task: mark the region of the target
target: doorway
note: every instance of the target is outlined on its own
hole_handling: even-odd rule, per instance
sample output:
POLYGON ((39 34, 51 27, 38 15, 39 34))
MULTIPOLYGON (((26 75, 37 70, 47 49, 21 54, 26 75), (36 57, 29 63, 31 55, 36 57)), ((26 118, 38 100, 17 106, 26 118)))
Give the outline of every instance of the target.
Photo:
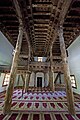
POLYGON ((42 87, 42 77, 37 77, 37 87, 42 87))

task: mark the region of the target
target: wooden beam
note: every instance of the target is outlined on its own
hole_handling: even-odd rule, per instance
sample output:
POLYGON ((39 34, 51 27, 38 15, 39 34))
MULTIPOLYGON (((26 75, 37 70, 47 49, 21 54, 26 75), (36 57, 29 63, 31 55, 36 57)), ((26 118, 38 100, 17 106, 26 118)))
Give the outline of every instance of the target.
POLYGON ((33 15, 50 15, 52 13, 48 12, 35 12, 37 13, 33 13, 33 15))
POLYGON ((28 58, 28 55, 20 54, 19 57, 22 58, 28 58))
POLYGON ((35 28, 36 32, 37 30, 42 31, 42 30, 47 31, 46 27, 45 29, 43 28, 35 28))
MULTIPOLYGON (((33 10, 32 5, 32 0, 29 1, 30 6, 30 10, 32 19, 33 31, 34 37, 34 41, 35 41, 35 31, 34 24, 33 12, 32 8, 33 10)), ((36 48, 35 42, 34 42, 33 41, 32 39, 33 44, 34 44, 34 48, 36 48)), ((31 33, 31 35, 32 35, 32 34, 31 33)))
POLYGON ((44 23, 45 22, 49 22, 49 19, 34 19, 35 22, 43 22, 44 23))
POLYGON ((23 33, 23 29, 21 25, 19 28, 19 33, 17 41, 15 50, 12 63, 10 74, 10 78, 9 85, 6 92, 6 96, 4 104, 3 112, 4 114, 9 113, 11 109, 12 97, 14 85, 14 82, 16 77, 18 62, 19 57, 21 46, 23 33))
MULTIPOLYGON (((48 34, 47 34, 47 38, 48 38, 47 41, 47 43, 48 45, 51 40, 50 39, 52 38, 52 34, 54 30, 55 29, 53 29, 55 24, 54 24, 56 17, 57 13, 61 11, 59 10, 58 10, 61 0, 59 0, 57 5, 56 10, 54 16, 53 15, 53 7, 52 5, 51 11, 51 15, 49 23, 48 32, 47 33, 51 33, 49 35, 49 37, 48 34), (52 18, 53 16, 54 20, 52 22, 52 18), (48 39, 49 39, 50 40, 48 40, 48 39)), ((46 53, 49 48, 49 45, 48 47, 46 47, 46 53)), ((46 44, 44 45, 46 46, 46 44)), ((54 5, 54 4, 53 3, 53 5, 54 5)), ((52 43, 51 42, 51 44, 52 44, 52 43)))
MULTIPOLYGON (((24 19, 19 5, 19 1, 17 0, 13 0, 14 5, 18 16, 19 23, 22 23, 24 30, 24 34, 26 39, 28 43, 28 47, 29 51, 28 55, 29 55, 28 59, 28 63, 30 60, 31 48, 31 46, 29 40, 29 36, 27 32, 24 19)), ((29 63, 28 65, 28 70, 29 68, 29 63)))
POLYGON ((14 45, 12 36, 11 35, 5 26, 0 22, 0 28, 1 32, 5 35, 12 45, 14 45))
POLYGON ((59 35, 60 44, 61 54, 62 59, 63 63, 64 74, 64 78, 66 85, 67 101, 68 101, 68 109, 70 113, 71 114, 75 116, 75 112, 74 101, 73 93, 71 84, 70 75, 69 67, 67 59, 66 50, 64 40, 63 34, 63 30, 62 26, 60 26, 59 35))
MULTIPOLYGON (((60 14, 58 20, 59 21, 61 22, 58 22, 54 30, 54 32, 52 36, 52 41, 50 45, 50 46, 53 45, 53 44, 57 38, 58 33, 56 32, 58 32, 58 28, 59 24, 63 25, 64 21, 64 19, 68 10, 72 0, 65 0, 63 5, 62 6, 62 10, 61 8, 60 14)), ((47 49, 49 55, 50 48, 47 49), (48 51, 48 49, 49 49, 49 50, 48 51)))
POLYGON ((63 5, 59 19, 60 23, 60 25, 63 25, 65 16, 67 13, 70 5, 72 1, 73 0, 65 0, 64 4, 63 5))
MULTIPOLYGON (((5 14, 5 18, 8 17, 16 17, 16 15, 14 14, 5 14)), ((4 17, 4 15, 2 14, 0 14, 0 17, 4 17)))
POLYGON ((49 8, 53 5, 51 4, 32 4, 33 9, 35 7, 44 8, 48 7, 49 8))

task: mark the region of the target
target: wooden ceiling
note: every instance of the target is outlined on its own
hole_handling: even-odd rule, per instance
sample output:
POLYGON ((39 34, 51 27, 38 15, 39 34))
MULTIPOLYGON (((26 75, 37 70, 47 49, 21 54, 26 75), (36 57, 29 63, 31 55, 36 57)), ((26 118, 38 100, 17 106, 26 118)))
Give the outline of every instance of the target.
POLYGON ((22 46, 21 50, 21 54, 26 55, 28 55, 28 43, 26 42, 29 41, 31 48, 31 55, 40 57, 39 56, 43 57, 46 56, 46 57, 49 56, 49 53, 51 45, 53 44, 53 56, 60 56, 60 47, 59 43, 58 32, 57 33, 60 24, 63 24, 64 36, 66 48, 71 44, 80 33, 80 0, 16 0, 18 3, 22 16, 21 18, 20 17, 17 13, 14 3, 15 0, 0 0, 0 29, 3 33, 13 45, 15 47, 16 42, 18 35, 19 22, 19 18, 23 20, 22 21, 28 36, 28 40, 27 41, 26 39, 24 35, 23 38, 22 46))

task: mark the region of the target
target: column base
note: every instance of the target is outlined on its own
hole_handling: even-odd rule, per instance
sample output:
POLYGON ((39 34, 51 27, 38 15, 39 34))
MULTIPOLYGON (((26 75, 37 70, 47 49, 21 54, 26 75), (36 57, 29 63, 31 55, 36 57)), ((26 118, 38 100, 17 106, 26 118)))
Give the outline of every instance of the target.
POLYGON ((10 114, 11 113, 11 109, 4 109, 3 107, 3 114, 5 115, 6 114, 10 114))

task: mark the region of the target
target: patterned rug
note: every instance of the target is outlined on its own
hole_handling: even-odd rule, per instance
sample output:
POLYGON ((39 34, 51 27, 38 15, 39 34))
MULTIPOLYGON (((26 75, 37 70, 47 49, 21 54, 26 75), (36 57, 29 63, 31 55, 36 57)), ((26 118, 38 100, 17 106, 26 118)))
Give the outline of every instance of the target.
POLYGON ((67 102, 66 98, 66 94, 65 91, 60 91, 50 92, 48 91, 44 92, 46 91, 41 92, 41 91, 36 92, 32 92, 24 93, 22 96, 22 91, 20 90, 15 90, 13 93, 12 99, 11 114, 7 115, 3 115, 2 112, 3 107, 4 105, 5 93, 1 93, 0 96, 0 120, 79 120, 80 118, 80 97, 76 95, 74 95, 75 101, 75 105, 76 115, 75 117, 70 115, 68 112, 67 102))

